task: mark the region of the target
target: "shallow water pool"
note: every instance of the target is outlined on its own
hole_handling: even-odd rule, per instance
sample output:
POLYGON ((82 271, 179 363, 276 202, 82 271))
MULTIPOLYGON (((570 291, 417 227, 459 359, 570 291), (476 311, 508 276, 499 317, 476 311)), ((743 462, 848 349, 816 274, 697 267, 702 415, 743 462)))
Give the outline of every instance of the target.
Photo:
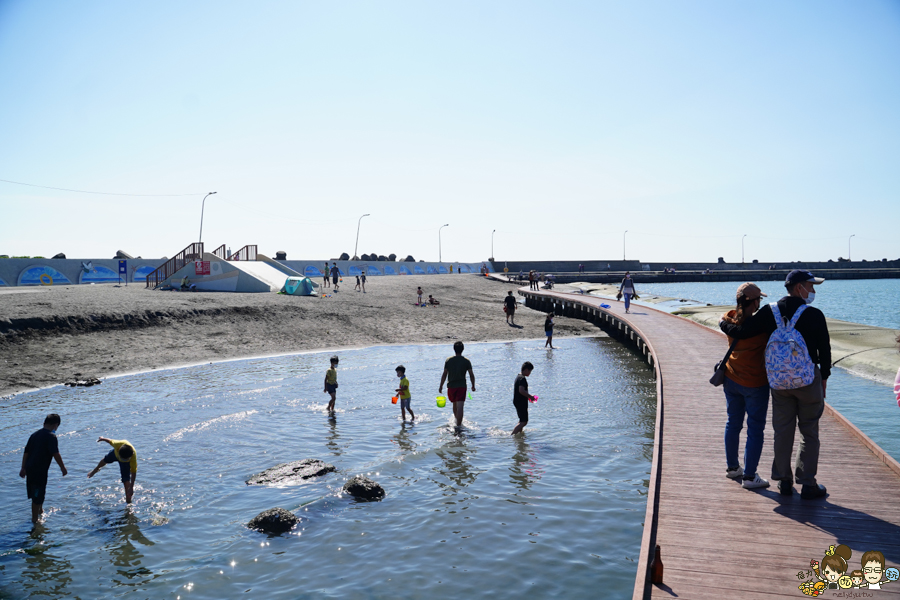
POLYGON ((163 598, 408 598, 460 596, 596 598, 600 589, 611 598, 631 595, 640 545, 655 420, 655 383, 650 370, 630 350, 607 338, 559 340, 560 350, 545 351, 542 341, 470 345, 465 353, 473 363, 478 386, 467 406, 463 431, 451 427, 451 408, 438 409, 434 402, 444 358, 452 353, 449 346, 383 347, 341 352, 336 417, 328 418, 322 383, 330 352, 231 362, 110 379, 95 388, 56 388, 12 397, 3 403, 0 430, 0 506, 6 517, 0 525, 0 597, 163 598), (62 414, 58 443, 70 475, 62 479, 55 463, 51 466, 44 523, 32 531, 24 482, 17 477, 23 445, 49 411, 62 414), (311 483, 287 487, 249 487, 244 482, 251 475, 273 465, 303 458, 321 458, 339 470, 311 483), (110 447, 95 440, 100 436, 130 440, 137 447, 139 466, 134 505, 126 507, 115 464, 89 480, 85 476, 110 447), (508 434, 517 421, 512 402, 512 381, 525 359, 536 365, 529 386, 541 399, 531 406, 531 421, 520 438, 508 434), (245 523, 257 513, 279 505, 304 518, 291 535, 271 537, 247 529, 245 523), (384 486, 388 495, 380 502, 360 503, 338 495, 344 480, 364 472, 384 486), (398 384, 393 367, 406 365, 417 421, 404 424, 390 398, 398 384))

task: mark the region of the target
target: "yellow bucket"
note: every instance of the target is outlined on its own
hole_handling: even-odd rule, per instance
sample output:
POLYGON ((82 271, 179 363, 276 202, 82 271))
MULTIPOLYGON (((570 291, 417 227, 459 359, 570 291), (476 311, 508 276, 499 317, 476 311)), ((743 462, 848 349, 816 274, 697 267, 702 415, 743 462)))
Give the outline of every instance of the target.
POLYGON ((441 408, 445 407, 446 403, 446 397, 442 396, 438 396, 437 395, 436 400, 437 407, 441 408))

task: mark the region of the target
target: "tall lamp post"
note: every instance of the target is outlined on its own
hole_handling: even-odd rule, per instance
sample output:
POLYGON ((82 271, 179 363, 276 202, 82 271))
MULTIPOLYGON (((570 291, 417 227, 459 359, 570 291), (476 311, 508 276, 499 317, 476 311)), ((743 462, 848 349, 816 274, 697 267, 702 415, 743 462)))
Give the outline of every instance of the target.
POLYGON ((218 193, 214 191, 210 192, 204 196, 202 203, 200 228, 199 237, 198 243, 202 243, 202 236, 203 218, 205 207, 205 201, 208 196, 218 193))
POLYGON ((848 261, 851 261, 851 241, 854 236, 855 238, 855 234, 849 236, 848 241, 848 261))
POLYGON ((493 261, 494 259, 494 233, 497 231, 495 230, 492 231, 491 240, 491 256, 490 260, 493 261))
POLYGON ((744 238, 748 237, 747 236, 747 234, 744 234, 742 237, 741 241, 742 247, 742 264, 744 264, 744 238))
POLYGON ((450 224, 443 224, 439 229, 439 262, 442 262, 441 245, 441 239, 440 232, 442 228, 447 226, 450 224))
POLYGON ((358 223, 358 227, 355 246, 354 251, 353 260, 358 260, 358 256, 357 252, 358 246, 358 241, 361 222, 361 219, 364 217, 370 216, 370 214, 364 214, 359 218, 358 223))
POLYGON ((626 257, 625 246, 625 235, 627 234, 628 230, 624 230, 626 231, 623 234, 623 260, 624 262, 626 260, 625 255, 626 257))

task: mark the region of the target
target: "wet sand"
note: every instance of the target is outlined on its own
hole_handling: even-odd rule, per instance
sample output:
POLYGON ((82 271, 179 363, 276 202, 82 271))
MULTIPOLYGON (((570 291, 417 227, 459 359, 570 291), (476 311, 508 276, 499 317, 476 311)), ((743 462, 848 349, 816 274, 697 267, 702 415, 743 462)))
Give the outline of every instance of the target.
MULTIPOLYGON (((61 383, 76 376, 98 377, 230 359, 388 344, 448 344, 448 357, 453 342, 499 341, 543 338, 543 314, 520 306, 515 315, 517 327, 507 326, 501 300, 513 286, 474 275, 371 276, 365 294, 356 291, 349 277, 336 295, 326 288, 331 297, 302 297, 273 294, 191 293, 152 291, 138 285, 120 286, 112 284, 51 287, 8 288, 0 290, 0 396, 61 383), (417 307, 415 291, 418 285, 441 302, 440 307, 417 307)), ((555 318, 555 339, 571 336, 604 335, 598 328, 579 319, 555 318)))

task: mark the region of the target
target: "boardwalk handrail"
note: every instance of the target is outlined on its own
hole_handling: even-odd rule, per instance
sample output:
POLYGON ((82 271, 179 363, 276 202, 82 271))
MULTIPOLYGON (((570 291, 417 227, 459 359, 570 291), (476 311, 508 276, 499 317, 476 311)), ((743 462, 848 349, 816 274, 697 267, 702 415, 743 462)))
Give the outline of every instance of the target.
POLYGON ((227 258, 228 261, 257 261, 257 245, 246 245, 227 258))
POLYGON ((146 279, 146 287, 156 288, 189 262, 202 259, 204 246, 202 242, 197 242, 189 245, 184 249, 148 275, 146 279))
POLYGON ((217 248, 213 252, 212 254, 221 259, 224 260, 226 259, 226 247, 224 243, 217 248))

